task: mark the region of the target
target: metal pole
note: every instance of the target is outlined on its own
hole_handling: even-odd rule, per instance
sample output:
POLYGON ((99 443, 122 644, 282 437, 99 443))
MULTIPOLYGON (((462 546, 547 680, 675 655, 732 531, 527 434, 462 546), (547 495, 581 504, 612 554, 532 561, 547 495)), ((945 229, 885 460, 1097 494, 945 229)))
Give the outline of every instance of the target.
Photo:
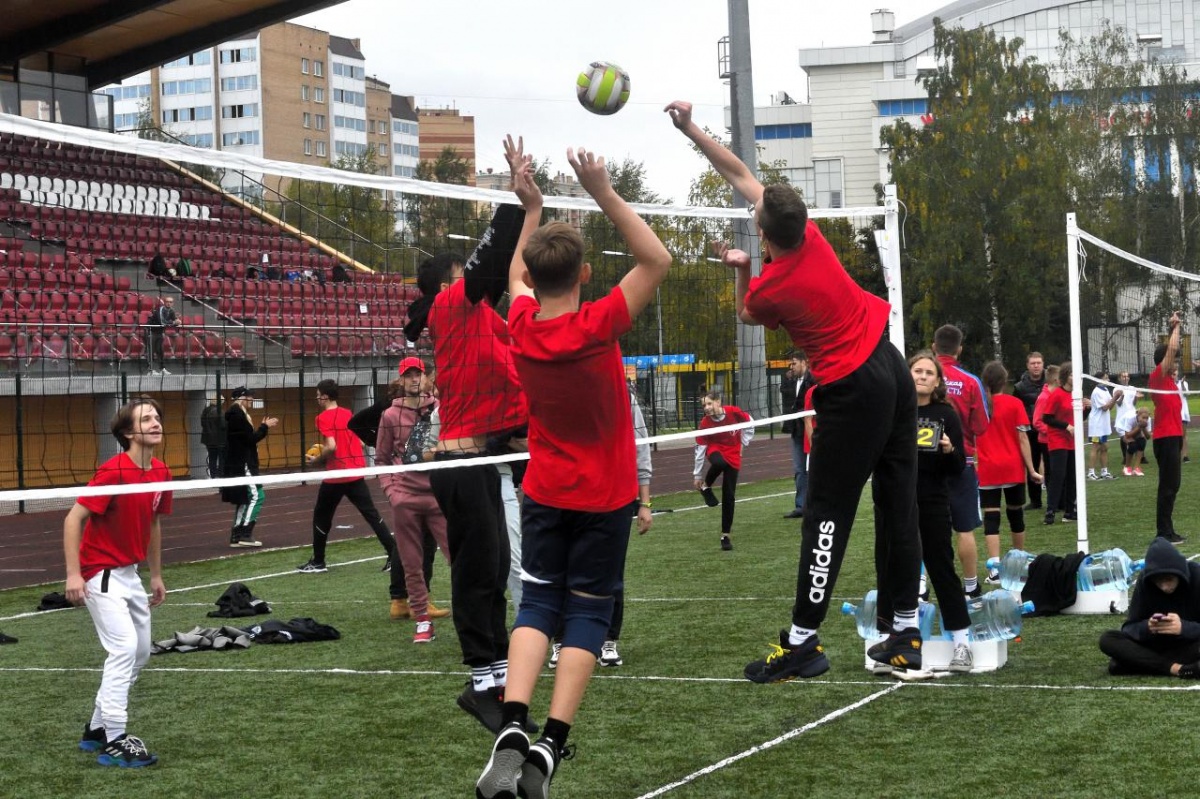
POLYGON ((1085 476, 1085 449, 1082 382, 1081 377, 1083 373, 1080 294, 1079 289, 1079 239, 1075 212, 1067 213, 1067 247, 1069 282, 1069 311, 1071 323, 1071 349, 1073 380, 1072 398, 1075 454, 1075 473, 1067 478, 1075 480, 1078 521, 1077 526, 1077 547, 1079 552, 1088 553, 1087 482, 1085 476))
MULTIPOLYGON (((757 176, 757 153, 754 136, 753 84, 748 0, 728 0, 730 52, 730 94, 732 151, 757 176)), ((741 374, 737 396, 738 405, 755 417, 764 418, 768 414, 765 345, 765 330, 760 326, 750 326, 737 321, 737 367, 741 374)), ((748 215, 734 223, 734 247, 751 254, 752 274, 756 276, 761 273, 761 259, 752 222, 748 215)), ((749 201, 734 191, 733 196, 734 208, 749 208, 749 201)))
POLYGON ((895 184, 888 184, 885 188, 884 206, 885 212, 884 231, 876 231, 876 242, 888 292, 888 299, 891 306, 889 317, 889 339, 902 355, 906 355, 905 339, 899 225, 897 190, 895 184))

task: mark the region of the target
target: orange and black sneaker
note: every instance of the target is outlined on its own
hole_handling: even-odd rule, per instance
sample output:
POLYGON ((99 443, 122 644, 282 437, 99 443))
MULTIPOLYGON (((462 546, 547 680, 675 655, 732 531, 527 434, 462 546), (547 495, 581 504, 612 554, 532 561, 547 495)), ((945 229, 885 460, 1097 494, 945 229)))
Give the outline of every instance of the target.
POLYGON ((922 663, 922 656, 921 652, 922 640, 919 630, 915 628, 907 628, 892 633, 886 638, 868 649, 867 654, 874 661, 890 665, 895 668, 906 670, 920 670, 922 663))
POLYGON ((813 635, 802 644, 794 645, 790 643, 787 629, 780 631, 780 645, 771 644, 772 651, 765 660, 754 661, 745 667, 744 675, 748 680, 758 683, 774 683, 788 681, 798 678, 809 678, 818 676, 828 671, 830 665, 817 636, 813 635))

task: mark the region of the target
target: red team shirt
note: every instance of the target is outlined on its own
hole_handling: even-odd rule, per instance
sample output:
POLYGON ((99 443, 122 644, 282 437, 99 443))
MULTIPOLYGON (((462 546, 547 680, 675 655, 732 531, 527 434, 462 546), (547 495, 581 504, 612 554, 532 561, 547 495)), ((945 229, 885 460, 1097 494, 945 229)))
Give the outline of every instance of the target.
POLYGON ((890 307, 887 302, 865 291, 850 278, 814 222, 808 220, 804 242, 797 250, 763 265, 762 274, 751 281, 743 304, 756 321, 773 330, 783 325, 796 347, 806 352, 814 378, 818 384, 830 383, 848 375, 864 363, 878 345, 887 325, 890 307))
MULTIPOLYGON (((348 427, 353 414, 348 408, 339 407, 326 410, 317 416, 317 427, 320 435, 334 438, 336 450, 326 461, 325 469, 330 470, 364 468, 366 464, 360 439, 348 427)), ((347 477, 345 478, 330 478, 324 481, 330 483, 345 483, 360 479, 360 477, 347 477)))
MULTIPOLYGON (((707 447, 706 457, 710 457, 719 452, 730 467, 741 470, 742 436, 744 428, 697 437, 695 443, 707 447)), ((706 414, 702 416, 699 425, 699 431, 751 421, 751 417, 743 410, 735 406, 723 406, 724 418, 717 422, 706 414)))
MULTIPOLYGON (((167 492, 80 497, 77 502, 91 513, 85 524, 80 550, 81 575, 85 581, 104 570, 119 568, 139 563, 146 559, 152 524, 156 514, 169 515, 172 509, 172 492, 167 492)), ((150 470, 143 470, 123 451, 102 464, 88 486, 104 486, 151 483, 172 480, 172 474, 163 461, 152 459, 150 470)))
POLYGON ((535 318, 541 307, 533 297, 521 296, 514 300, 508 314, 512 353, 517 372, 529 398, 529 442, 530 460, 522 490, 537 503, 560 509, 599 513, 621 509, 635 500, 638 492, 636 458, 630 402, 618 338, 633 327, 624 295, 619 286, 597 302, 583 303, 579 310, 543 322, 535 318))
POLYGON ((1183 437, 1182 412, 1182 399, 1178 393, 1179 387, 1172 376, 1164 374, 1159 363, 1149 376, 1148 386, 1151 390, 1172 392, 1168 394, 1151 393, 1154 406, 1154 421, 1152 431, 1153 440, 1172 436, 1183 437))
MULTIPOLYGON (((1073 413, 1071 393, 1061 388, 1057 388, 1047 394, 1041 413, 1054 418, 1067 424, 1073 424, 1073 413)), ((1074 436, 1065 429, 1047 425, 1046 443, 1049 450, 1074 450, 1074 436)))
POLYGON ((439 438, 446 440, 471 437, 512 430, 526 424, 528 413, 526 399, 518 379, 514 361, 508 345, 509 331, 503 319, 484 301, 472 304, 465 295, 465 280, 460 279, 438 294, 429 313, 427 324, 434 344, 438 386, 441 394, 439 438))
POLYGON ((947 398, 958 413, 962 425, 964 452, 968 460, 976 456, 976 438, 986 431, 989 423, 985 392, 979 379, 971 373, 961 368, 956 359, 950 356, 938 355, 938 360, 942 366, 947 398))
POLYGON ((1029 427, 1029 422, 1023 403, 1013 395, 1000 394, 992 396, 992 414, 988 429, 976 439, 977 472, 980 487, 998 487, 1023 483, 1025 479, 1025 467, 1019 444, 1020 438, 1029 427))

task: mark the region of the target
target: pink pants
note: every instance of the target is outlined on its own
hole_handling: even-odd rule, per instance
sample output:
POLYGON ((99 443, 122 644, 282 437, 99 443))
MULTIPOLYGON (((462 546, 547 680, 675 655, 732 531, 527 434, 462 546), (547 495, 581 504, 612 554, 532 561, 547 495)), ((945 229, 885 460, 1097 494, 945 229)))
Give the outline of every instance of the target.
POLYGON ((410 611, 413 618, 417 619, 427 614, 429 596, 423 573, 424 552, 422 543, 425 531, 429 531, 449 565, 446 521, 432 493, 414 494, 404 494, 394 491, 389 493, 389 500, 392 504, 394 536, 404 573, 410 611))

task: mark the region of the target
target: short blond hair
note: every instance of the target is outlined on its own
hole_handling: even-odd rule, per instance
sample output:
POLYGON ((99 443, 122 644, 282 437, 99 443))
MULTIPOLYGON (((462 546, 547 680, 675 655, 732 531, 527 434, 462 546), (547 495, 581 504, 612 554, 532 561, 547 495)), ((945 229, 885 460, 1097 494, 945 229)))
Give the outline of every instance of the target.
POLYGON ((574 288, 578 281, 583 261, 584 241, 578 230, 564 222, 550 222, 540 227, 531 235, 522 252, 522 256, 528 268, 534 287, 540 292, 551 295, 562 295, 574 288))

